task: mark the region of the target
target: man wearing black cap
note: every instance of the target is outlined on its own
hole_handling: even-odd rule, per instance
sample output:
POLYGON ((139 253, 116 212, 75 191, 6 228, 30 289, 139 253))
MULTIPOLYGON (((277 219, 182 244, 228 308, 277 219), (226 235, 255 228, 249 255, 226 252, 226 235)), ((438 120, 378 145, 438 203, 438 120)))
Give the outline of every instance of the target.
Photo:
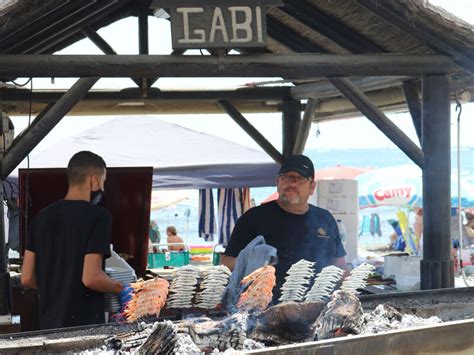
POLYGON ((241 216, 234 228, 228 245, 221 262, 232 270, 240 251, 258 235, 263 235, 267 243, 277 249, 279 261, 276 267, 276 286, 273 291, 275 301, 280 297, 280 290, 287 272, 291 265, 303 259, 316 262, 316 272, 319 273, 324 266, 333 265, 349 270, 344 258, 346 254, 341 241, 336 221, 329 211, 309 204, 308 199, 313 194, 316 184, 314 180, 314 168, 310 159, 303 155, 291 155, 286 158, 279 172, 277 180, 278 199, 251 209, 241 216))

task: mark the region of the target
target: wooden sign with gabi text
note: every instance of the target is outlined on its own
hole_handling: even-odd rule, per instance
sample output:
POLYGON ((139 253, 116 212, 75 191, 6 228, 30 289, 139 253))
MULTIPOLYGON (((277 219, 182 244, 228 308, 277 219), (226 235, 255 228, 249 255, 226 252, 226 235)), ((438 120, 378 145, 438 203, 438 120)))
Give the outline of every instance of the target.
POLYGON ((266 47, 266 12, 268 7, 281 5, 281 0, 220 0, 216 1, 208 0, 155 0, 152 6, 164 8, 171 16, 172 43, 174 49, 226 48, 261 47, 266 47))

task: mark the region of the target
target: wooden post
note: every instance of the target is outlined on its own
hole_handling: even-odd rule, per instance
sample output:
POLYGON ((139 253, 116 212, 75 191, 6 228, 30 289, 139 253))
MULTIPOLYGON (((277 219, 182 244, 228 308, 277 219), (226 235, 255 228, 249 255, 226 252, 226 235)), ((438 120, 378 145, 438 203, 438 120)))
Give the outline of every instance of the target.
MULTIPOLYGON (((150 3, 150 0, 137 0, 138 24, 139 54, 144 55, 149 55, 149 36, 148 15, 148 11, 150 3)), ((139 85, 142 89, 142 94, 145 99, 148 95, 148 89, 156 79, 143 77, 141 80, 141 85, 139 85)))
MULTIPOLYGON (((6 315, 11 314, 11 295, 10 280, 10 276, 9 272, 7 268, 7 252, 5 234, 4 221, 3 217, 0 221, 0 259, 0 315, 6 315)), ((4 216, 4 204, 2 203, 0 207, 0 213, 4 216)), ((3 183, 3 179, 0 179, 0 182, 3 183)), ((3 200, 3 191, 1 194, 3 200)))
POLYGON ((283 156, 285 157, 292 154, 295 144, 297 135, 299 130, 301 119, 300 120, 301 106, 300 101, 292 99, 285 99, 282 104, 282 147, 283 156))
POLYGON ((301 154, 303 153, 310 130, 313 118, 314 118, 316 108, 318 104, 317 100, 313 99, 308 99, 302 121, 297 135, 295 144, 293 150, 293 154, 301 154))
POLYGON ((450 181, 451 175, 450 142, 450 100, 449 77, 432 75, 423 77, 422 88, 423 105, 422 114, 423 135, 422 139, 425 162, 423 170, 423 259, 421 263, 421 289, 432 289, 454 287, 454 266, 451 257, 450 215, 451 203, 450 181))
POLYGON ((420 145, 422 142, 422 130, 421 125, 422 115, 422 111, 420 99, 419 85, 417 81, 404 81, 402 86, 406 99, 407 104, 409 109, 416 132, 419 139, 420 145))
POLYGON ((31 151, 55 126, 90 89, 97 81, 99 77, 92 77, 90 78, 81 78, 71 87, 69 91, 62 96, 44 115, 41 119, 36 122, 21 136, 21 140, 12 145, 6 153, 4 157, 2 169, 2 179, 5 179, 31 151))
MULTIPOLYGON (((1 194, 2 202, 0 208, 0 216, 3 216, 0 219, 0 315, 7 315, 11 313, 11 298, 10 279, 10 275, 7 268, 7 253, 5 233, 4 222, 5 224, 4 211, 4 193, 2 188, 1 194)), ((0 167, 3 167, 4 154, 2 150, 0 153, 0 167)), ((0 112, 0 118, 1 120, 4 113, 0 112)), ((0 127, 0 133, 3 134, 2 129, 4 127, 0 127)), ((3 187, 3 179, 0 179, 0 183, 1 183, 3 187)), ((3 126, 1 123, 0 121, 0 126, 3 126)))
POLYGON ((283 157, 278 151, 257 129, 229 102, 225 100, 219 100, 218 103, 223 109, 249 136, 253 138, 256 143, 276 162, 281 165, 283 161, 283 157))

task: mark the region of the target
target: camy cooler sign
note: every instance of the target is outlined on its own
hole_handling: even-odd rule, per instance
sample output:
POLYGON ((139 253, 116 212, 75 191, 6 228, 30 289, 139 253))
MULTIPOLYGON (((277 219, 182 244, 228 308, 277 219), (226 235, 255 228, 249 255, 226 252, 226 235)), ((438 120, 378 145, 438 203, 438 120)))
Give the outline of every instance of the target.
POLYGON ((219 48, 266 47, 266 12, 269 6, 281 5, 282 0, 243 0, 239 1, 225 0, 218 1, 204 0, 156 0, 152 6, 166 9, 171 18, 172 44, 174 49, 209 48, 219 48))
POLYGON ((376 205, 410 205, 417 198, 416 193, 416 188, 412 185, 400 185, 396 186, 382 186, 374 190, 372 196, 369 197, 374 203, 376 205))

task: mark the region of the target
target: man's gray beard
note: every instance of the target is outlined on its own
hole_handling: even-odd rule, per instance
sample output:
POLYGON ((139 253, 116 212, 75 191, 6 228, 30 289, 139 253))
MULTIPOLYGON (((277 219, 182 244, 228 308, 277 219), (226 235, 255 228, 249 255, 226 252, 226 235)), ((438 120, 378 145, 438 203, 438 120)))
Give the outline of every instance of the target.
POLYGON ((287 203, 288 204, 299 204, 301 202, 301 198, 298 196, 291 199, 286 196, 287 195, 283 195, 282 198, 283 202, 287 203))

